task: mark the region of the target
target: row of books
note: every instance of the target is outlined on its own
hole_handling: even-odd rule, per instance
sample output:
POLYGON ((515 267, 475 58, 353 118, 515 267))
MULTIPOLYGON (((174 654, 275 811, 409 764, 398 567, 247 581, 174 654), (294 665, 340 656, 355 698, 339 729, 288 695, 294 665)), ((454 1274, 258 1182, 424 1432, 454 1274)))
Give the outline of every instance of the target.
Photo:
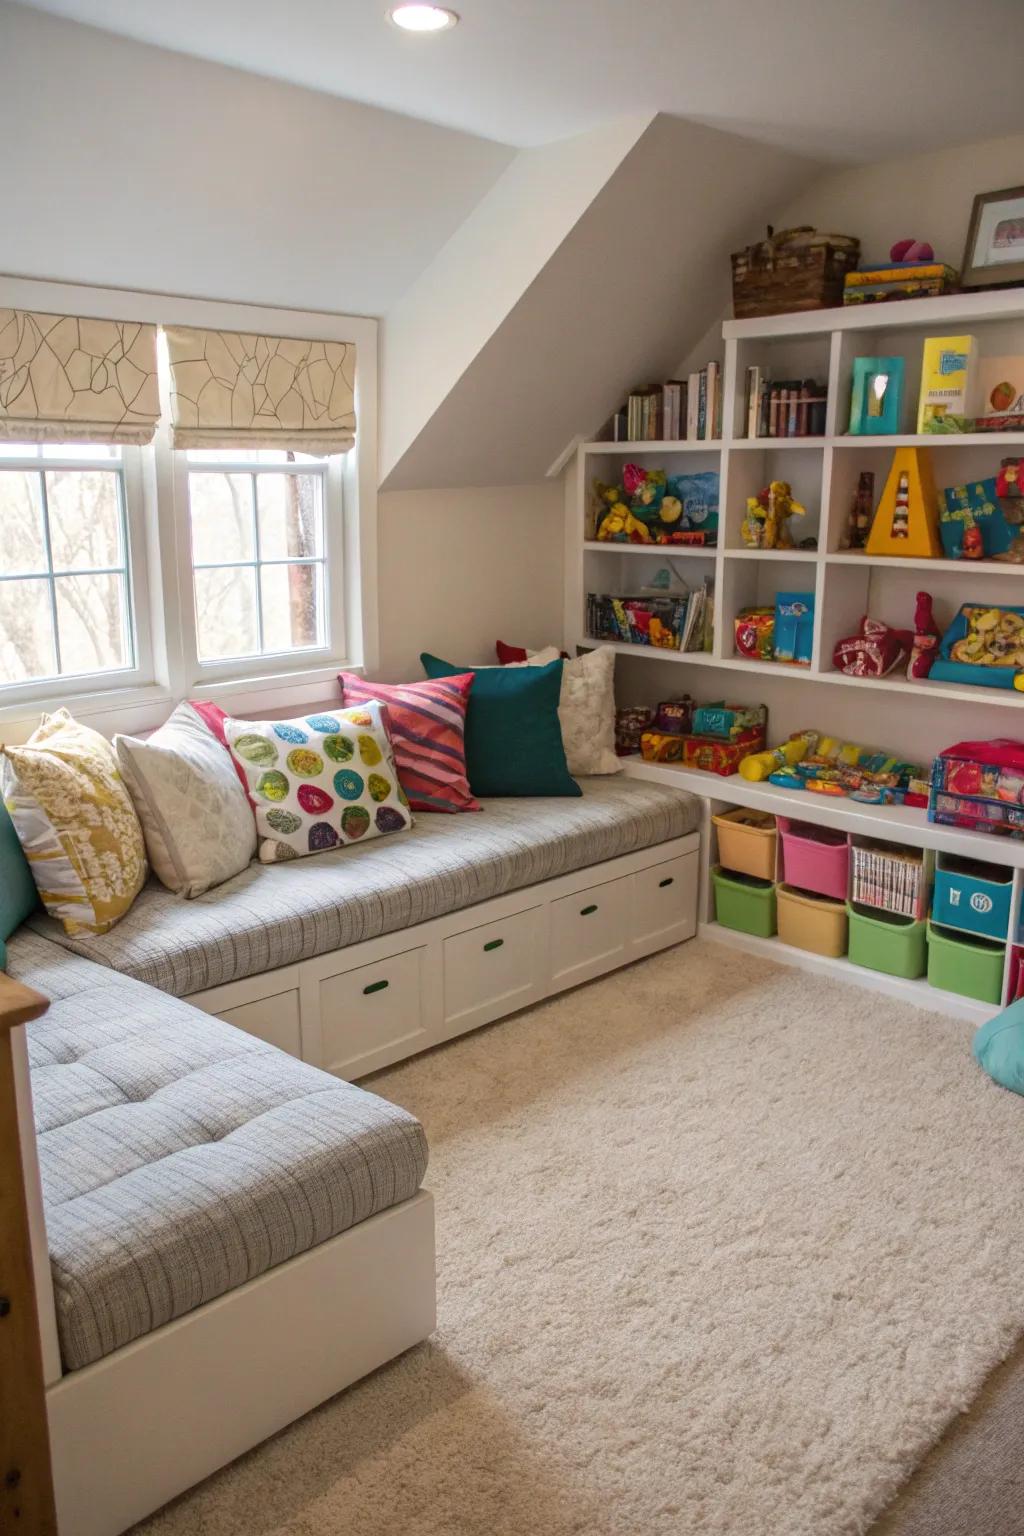
POLYGON ((610 420, 600 435, 600 439, 614 441, 683 441, 714 440, 721 437, 722 413, 721 364, 712 360, 702 369, 694 371, 687 380, 668 380, 661 384, 641 387, 631 392, 625 404, 610 420))
POLYGON ((920 851, 895 847, 883 849, 855 845, 852 849, 852 900, 860 905, 896 913, 909 918, 920 919, 925 914, 926 888, 923 859, 920 851))
POLYGON ((942 262, 931 261, 919 263, 881 263, 846 274, 844 281, 843 305, 863 305, 915 297, 938 296, 958 291, 959 273, 942 262))
POLYGON ((827 386, 813 379, 773 381, 766 377, 762 369, 755 365, 746 369, 745 414, 747 438, 787 438, 824 435, 826 422, 827 386))

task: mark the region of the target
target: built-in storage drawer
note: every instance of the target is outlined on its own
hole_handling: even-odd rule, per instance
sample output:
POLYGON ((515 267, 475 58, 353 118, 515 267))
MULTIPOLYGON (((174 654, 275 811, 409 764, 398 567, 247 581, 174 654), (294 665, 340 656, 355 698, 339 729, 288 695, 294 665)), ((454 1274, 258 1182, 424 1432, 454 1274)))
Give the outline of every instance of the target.
POLYGON ((294 989, 217 1012, 217 1017, 297 1057, 302 1056, 301 1043, 299 991, 294 989))
POLYGON ((354 1079, 391 1062, 402 1059, 429 1045, 422 1007, 424 948, 415 948, 383 959, 376 963, 322 978, 319 983, 319 1008, 322 1038, 322 1060, 319 1065, 347 1079, 354 1079))
POLYGON ((444 942, 444 1031, 446 1038, 526 1006, 543 994, 545 932, 542 921, 543 907, 535 907, 449 937, 444 942))
POLYGON ((692 937, 695 933, 699 876, 699 854, 695 851, 634 873, 629 925, 631 937, 629 957, 636 958, 692 937))
POLYGON ((625 962, 631 931, 630 899, 634 877, 626 876, 603 884, 583 889, 577 893, 552 902, 550 906, 551 990, 557 991, 584 981, 625 962))

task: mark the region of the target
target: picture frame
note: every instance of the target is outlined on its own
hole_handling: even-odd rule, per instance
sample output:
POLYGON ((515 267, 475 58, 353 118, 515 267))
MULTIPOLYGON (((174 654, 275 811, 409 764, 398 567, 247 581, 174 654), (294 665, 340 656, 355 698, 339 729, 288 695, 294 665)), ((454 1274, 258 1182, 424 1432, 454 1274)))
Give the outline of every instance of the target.
POLYGON ((903 357, 858 357, 853 360, 850 419, 848 431, 852 435, 891 435, 900 433, 905 366, 903 357))
POLYGON ((967 289, 1019 284, 1024 284, 1024 185, 976 195, 974 199, 961 272, 961 286, 967 289))

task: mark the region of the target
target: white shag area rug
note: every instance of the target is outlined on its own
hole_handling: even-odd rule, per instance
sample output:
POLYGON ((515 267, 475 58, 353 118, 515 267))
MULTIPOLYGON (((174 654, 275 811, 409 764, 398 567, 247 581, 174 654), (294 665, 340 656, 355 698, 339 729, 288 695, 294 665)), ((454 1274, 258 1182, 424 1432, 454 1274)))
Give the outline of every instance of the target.
POLYGON ((838 1536, 862 1532, 1024 1329, 1024 1100, 991 1085, 970 1059, 971 1027, 697 940, 379 1075, 369 1086, 422 1118, 433 1150, 427 1182, 437 1195, 440 1323, 435 1338, 340 1396, 146 1523, 154 1536, 643 1536, 838 1536))

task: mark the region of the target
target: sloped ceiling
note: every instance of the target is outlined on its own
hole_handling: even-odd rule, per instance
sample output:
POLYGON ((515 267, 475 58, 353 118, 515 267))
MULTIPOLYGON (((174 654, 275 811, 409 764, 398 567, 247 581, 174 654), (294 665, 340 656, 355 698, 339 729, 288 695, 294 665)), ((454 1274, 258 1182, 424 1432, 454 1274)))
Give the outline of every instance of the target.
MULTIPOLYGON (((423 359, 406 312, 415 303, 434 305, 433 326, 440 336, 447 318, 457 326, 457 295, 471 283, 488 284, 487 262, 453 280, 463 256, 458 237, 447 245, 384 324, 384 489, 407 489, 537 483, 575 436, 591 434, 638 381, 667 376, 729 302, 730 252, 762 235, 766 220, 821 170, 815 162, 675 118, 659 115, 611 169, 607 180, 489 335, 486 316, 473 344, 474 355, 454 382, 438 370, 430 407, 421 391, 415 403, 420 424, 387 418, 410 405, 401 382, 415 368, 424 380, 423 359)), ((483 219, 500 205, 500 181, 470 219, 483 219)), ((533 210, 521 202, 518 215, 529 223, 533 210)), ((487 249, 482 230, 477 230, 476 247, 487 249)))

